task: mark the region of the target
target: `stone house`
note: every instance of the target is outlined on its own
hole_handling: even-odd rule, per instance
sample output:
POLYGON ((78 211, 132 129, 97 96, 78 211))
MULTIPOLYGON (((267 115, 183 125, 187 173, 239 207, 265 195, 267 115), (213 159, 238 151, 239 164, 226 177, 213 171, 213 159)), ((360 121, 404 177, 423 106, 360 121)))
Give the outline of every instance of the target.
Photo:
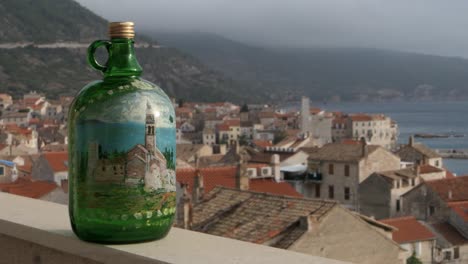
POLYGON ((31 116, 30 112, 10 112, 12 113, 7 113, 1 116, 0 124, 6 125, 9 124, 15 124, 19 126, 27 126, 31 117, 31 116))
POLYGON ((462 177, 448 178, 423 182, 418 185, 413 189, 402 195, 402 213, 405 215, 413 215, 419 220, 424 220, 428 222, 437 222, 446 221, 449 217, 451 210, 449 204, 453 202, 457 202, 468 201, 468 177, 462 177))
POLYGON ((309 154, 308 163, 308 173, 313 174, 320 175, 320 178, 304 182, 303 193, 306 197, 331 199, 339 201, 347 207, 357 209, 359 202, 358 191, 359 185, 373 173, 383 171, 395 170, 400 168, 400 158, 381 146, 369 145, 362 141, 356 144, 331 143, 317 149, 313 149, 309 154))
POLYGON ((268 129, 273 128, 274 128, 273 126, 276 118, 275 116, 275 112, 271 110, 265 110, 258 113, 258 117, 260 121, 260 124, 264 125, 262 126, 268 129))
POLYGON ((68 180, 68 152, 46 152, 41 154, 40 154, 36 161, 32 164, 31 175, 33 180, 51 182, 55 183, 57 185, 61 185, 62 180, 68 180))
POLYGON ((443 160, 440 154, 429 148, 421 143, 416 143, 413 136, 410 136, 409 139, 408 144, 401 147, 395 153, 400 157, 402 162, 406 162, 414 164, 428 164, 435 167, 439 168, 443 168, 443 160))
POLYGON ((401 195, 409 191, 417 185, 426 180, 438 179, 442 179, 446 177, 446 173, 444 170, 428 165, 418 165, 413 168, 406 168, 397 170, 378 172, 374 173, 364 181, 359 184, 359 208, 360 212, 366 215, 374 217, 378 219, 385 218, 394 217, 401 214, 401 195))
POLYGON ((384 115, 380 114, 351 114, 347 116, 348 138, 353 139, 359 140, 364 137, 369 144, 374 145, 379 145, 387 149, 392 149, 395 147, 398 136, 398 129, 395 123, 388 117, 384 115))
POLYGON ((457 229, 447 222, 442 222, 428 225, 432 228, 432 231, 436 234, 437 240, 436 250, 435 255, 435 259, 436 263, 448 263, 461 264, 468 263, 468 239, 460 233, 457 229))
POLYGON ((378 263, 385 264, 404 263, 407 253, 385 233, 390 232, 391 227, 385 227, 381 224, 373 224, 339 205, 335 201, 309 199, 287 196, 281 196, 263 192, 255 192, 218 186, 205 195, 199 202, 190 206, 190 201, 185 194, 182 205, 186 209, 179 219, 178 225, 195 231, 280 248, 297 252, 357 263, 378 263), (376 228, 385 229, 378 232, 376 228))
POLYGON ((202 133, 202 140, 204 145, 209 145, 211 146, 216 144, 216 133, 214 129, 206 128, 205 128, 202 133))
POLYGON ((436 236, 430 229, 418 221, 415 217, 410 216, 408 217, 393 218, 380 220, 381 222, 396 228, 396 229, 392 234, 392 239, 399 244, 403 248, 408 251, 411 256, 414 253, 417 258, 426 264, 434 263, 434 258, 436 243, 436 236))
POLYGON ((203 144, 177 144, 176 148, 177 158, 178 159, 182 160, 188 163, 193 163, 195 162, 197 158, 205 157, 208 156, 213 155, 213 148, 214 147, 203 144))

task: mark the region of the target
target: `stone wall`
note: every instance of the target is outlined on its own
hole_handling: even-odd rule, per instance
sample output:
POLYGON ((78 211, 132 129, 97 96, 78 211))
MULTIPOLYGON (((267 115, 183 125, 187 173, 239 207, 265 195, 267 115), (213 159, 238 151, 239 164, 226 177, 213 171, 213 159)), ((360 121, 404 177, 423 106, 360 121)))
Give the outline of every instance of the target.
POLYGON ((419 220, 424 220, 430 222, 435 222, 446 221, 449 216, 450 210, 444 201, 440 199, 438 195, 425 185, 421 184, 402 196, 402 213, 405 215, 410 215, 414 216, 419 220), (432 215, 430 215, 430 207, 433 207, 434 211, 432 215))
POLYGON ((389 218, 391 209, 391 184, 377 174, 373 174, 365 180, 359 185, 359 212, 370 217, 374 217, 377 219, 389 218))
POLYGON ((388 264, 403 263, 406 257, 397 244, 382 234, 375 230, 357 216, 342 208, 335 207, 324 218, 320 220, 319 227, 314 228, 306 233, 288 249, 303 253, 341 260, 345 259, 353 263, 372 264, 388 264))

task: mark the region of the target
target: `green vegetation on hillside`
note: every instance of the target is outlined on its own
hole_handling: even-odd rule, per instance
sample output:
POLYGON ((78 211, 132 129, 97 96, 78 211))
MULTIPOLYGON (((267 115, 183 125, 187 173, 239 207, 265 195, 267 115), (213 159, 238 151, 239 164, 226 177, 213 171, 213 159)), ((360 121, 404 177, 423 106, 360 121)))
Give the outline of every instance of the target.
POLYGON ((421 99, 433 100, 448 99, 468 99, 468 60, 464 59, 372 49, 358 48, 328 48, 320 47, 305 49, 281 48, 263 48, 251 46, 210 34, 194 33, 177 33, 151 32, 163 45, 173 46, 196 57, 209 66, 236 80, 243 81, 255 86, 259 90, 272 95, 270 100, 291 98, 297 101, 299 96, 305 94, 316 100, 388 100, 421 99))
MULTIPOLYGON (((101 18, 72 0, 1 0, 0 5, 0 19, 3 23, 0 29, 0 43, 36 43, 72 42, 89 43, 97 39, 107 38, 107 21, 101 18)), ((49 97, 55 98, 60 95, 73 95, 89 82, 101 78, 99 74, 86 65, 86 50, 82 48, 38 48, 31 45, 24 48, 6 49, 0 49, 0 92, 7 92, 17 97, 32 90, 45 93, 49 97)), ((257 100, 259 96, 249 94, 250 87, 226 77, 219 73, 209 69, 193 57, 184 54, 175 49, 166 47, 162 48, 138 48, 136 52, 140 63, 144 70, 143 77, 159 85, 170 95, 190 101, 209 101, 226 100, 251 102, 257 100)), ((157 43, 137 33, 136 43, 157 43)))

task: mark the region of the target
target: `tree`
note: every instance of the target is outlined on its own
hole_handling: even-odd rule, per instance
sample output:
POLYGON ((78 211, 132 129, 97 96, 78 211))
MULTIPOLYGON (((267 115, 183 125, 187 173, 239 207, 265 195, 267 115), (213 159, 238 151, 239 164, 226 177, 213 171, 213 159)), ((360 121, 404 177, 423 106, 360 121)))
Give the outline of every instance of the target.
POLYGON ((243 146, 248 144, 248 139, 246 135, 241 135, 239 138, 239 145, 243 146))
POLYGON ((178 101, 178 107, 183 107, 185 102, 184 99, 180 98, 178 101))
POLYGON ((240 112, 248 112, 249 110, 247 104, 244 104, 241 108, 240 112))
POLYGON ((274 135, 273 144, 277 144, 278 143, 287 137, 287 135, 286 131, 280 130, 279 130, 274 133, 274 135))
POLYGON ((406 264, 423 264, 421 260, 419 260, 416 256, 414 251, 411 257, 410 257, 406 260, 406 264))

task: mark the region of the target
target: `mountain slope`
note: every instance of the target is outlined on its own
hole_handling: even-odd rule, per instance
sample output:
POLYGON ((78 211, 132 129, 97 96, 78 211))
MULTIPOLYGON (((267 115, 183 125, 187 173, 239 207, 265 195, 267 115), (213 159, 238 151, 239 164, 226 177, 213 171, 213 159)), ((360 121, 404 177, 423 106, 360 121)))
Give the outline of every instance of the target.
POLYGON ((431 100, 468 98, 468 60, 464 59, 372 49, 356 48, 339 48, 279 49, 254 47, 210 34, 196 33, 178 33, 154 32, 150 35, 157 36, 159 41, 164 45, 171 45, 191 54, 215 69, 221 71, 232 78, 254 83, 259 90, 267 90, 272 93, 284 94, 287 89, 290 96, 297 97, 303 93, 315 99, 320 100, 340 99, 345 100, 377 100, 408 99, 426 99, 431 100))
MULTIPOLYGON (((82 47, 56 48, 39 48, 34 44, 60 42, 89 43, 94 40, 106 38, 107 22, 103 19, 71 0, 1 0, 0 5, 0 21, 8 25, 0 27, 0 44, 13 43, 27 43, 27 47, 6 48, 0 46, 0 92, 8 92, 17 97, 28 91, 33 90, 46 93, 50 97, 56 97, 62 94, 73 95, 87 83, 101 77, 86 64, 86 49, 82 47)), ((210 69, 196 59, 173 48, 165 47, 149 47, 145 48, 137 48, 136 52, 140 63, 144 70, 143 77, 158 84, 171 96, 188 100, 204 101, 229 100, 239 102, 255 100, 259 98, 247 94, 249 87, 210 69)), ((154 42, 143 36, 137 32, 137 42, 154 42)))

